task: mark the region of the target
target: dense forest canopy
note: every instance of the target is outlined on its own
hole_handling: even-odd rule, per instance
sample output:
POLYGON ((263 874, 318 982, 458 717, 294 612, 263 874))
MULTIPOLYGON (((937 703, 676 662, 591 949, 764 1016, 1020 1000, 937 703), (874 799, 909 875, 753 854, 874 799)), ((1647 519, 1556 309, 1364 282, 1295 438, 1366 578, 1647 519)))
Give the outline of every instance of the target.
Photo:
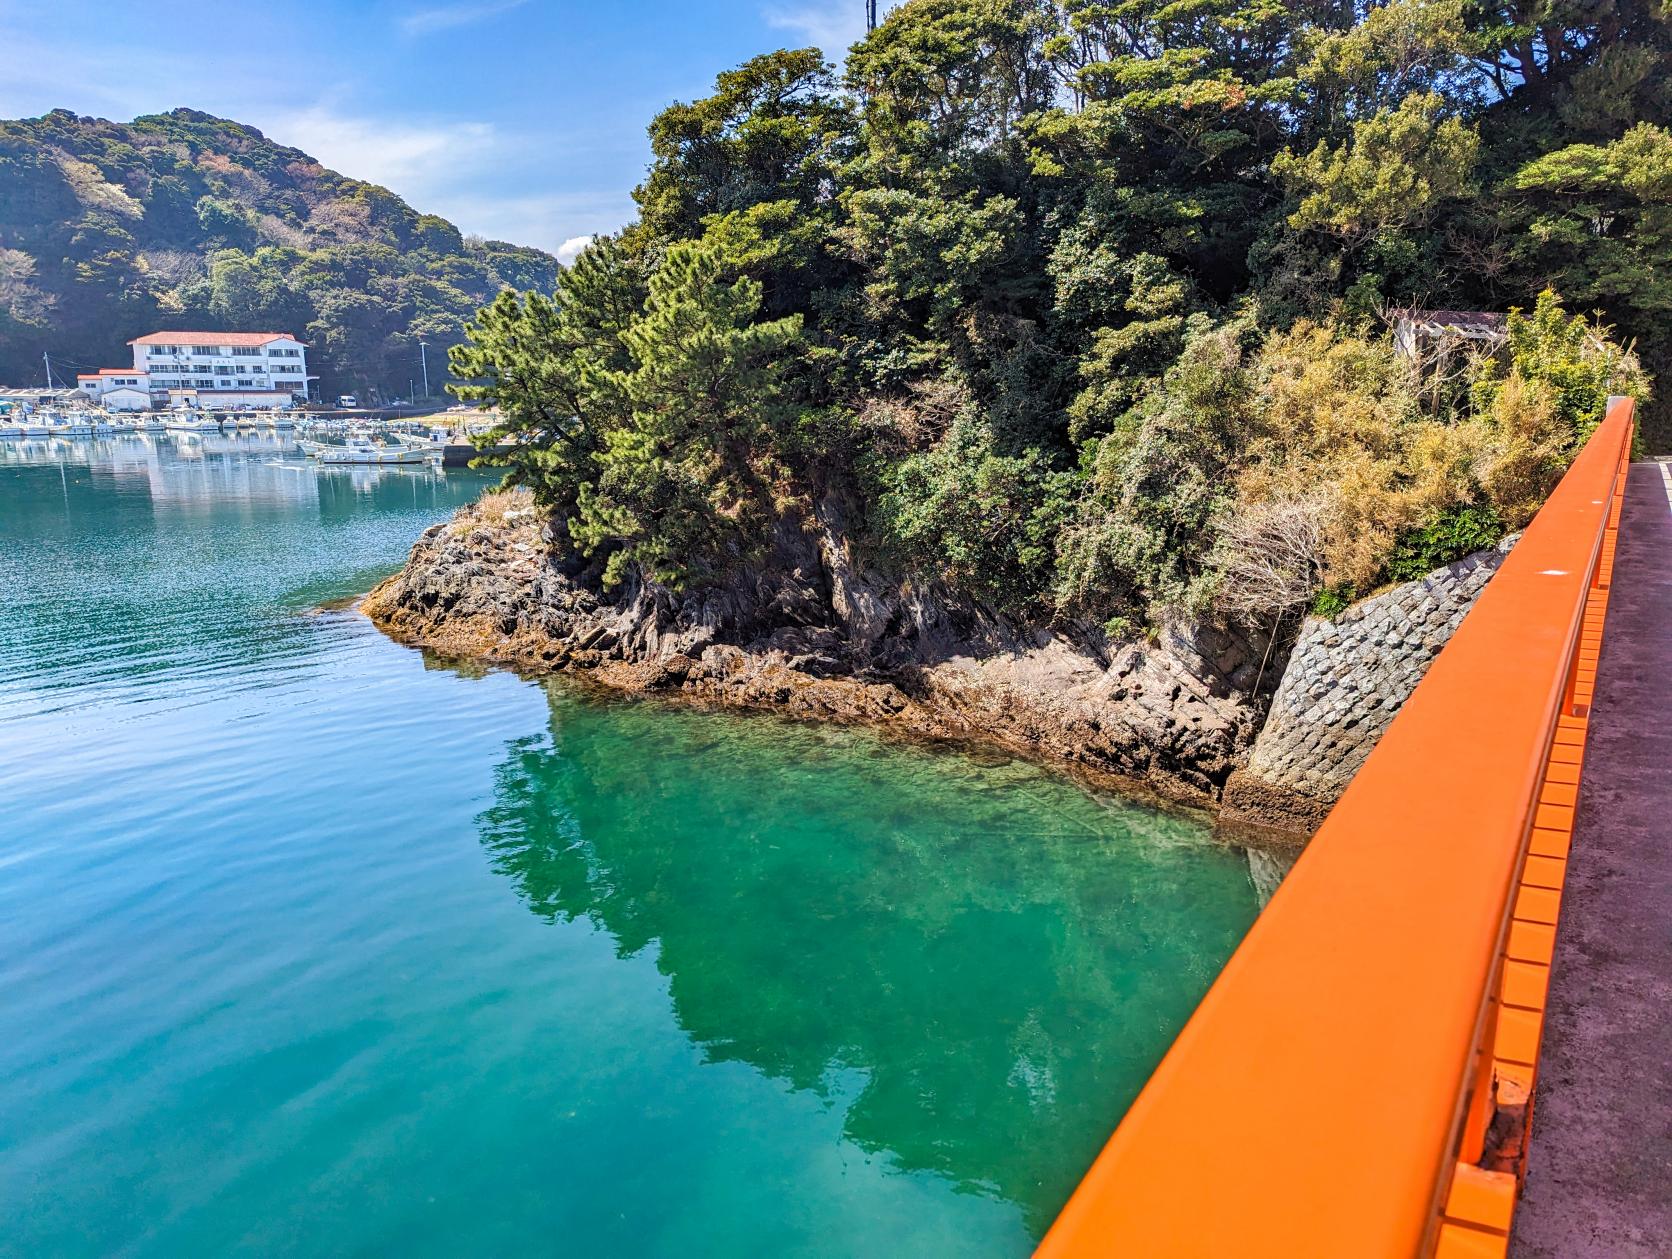
POLYGON ((501 403, 512 479, 531 485, 568 544, 614 585, 638 573, 677 586, 711 579, 760 552, 772 522, 840 500, 872 553, 1008 610, 1140 629, 1181 611, 1260 623, 1353 597, 1482 546, 1525 522, 1600 415, 1608 392, 1638 393, 1672 356, 1672 22, 1651 0, 1393 0, 1375 5, 1247 0, 907 0, 834 71, 814 49, 768 53, 720 76, 711 97, 666 109, 649 126, 655 160, 636 195, 641 217, 618 237, 593 244, 549 291, 499 297, 453 357, 464 395, 501 403), (1521 310, 1490 358, 1442 342, 1402 354, 1388 333, 1399 309, 1521 310))
POLYGON ((121 124, 54 111, 38 119, 0 122, 0 383, 43 383, 42 352, 50 351, 61 373, 132 363, 126 340, 152 331, 194 328, 292 331, 314 346, 309 365, 327 393, 350 389, 393 397, 419 377, 419 341, 429 343, 432 386, 439 390, 446 349, 459 341, 471 312, 506 288, 549 287, 556 260, 535 249, 462 237, 454 224, 416 211, 385 188, 338 175, 297 149, 277 145, 252 128, 183 108, 121 124))

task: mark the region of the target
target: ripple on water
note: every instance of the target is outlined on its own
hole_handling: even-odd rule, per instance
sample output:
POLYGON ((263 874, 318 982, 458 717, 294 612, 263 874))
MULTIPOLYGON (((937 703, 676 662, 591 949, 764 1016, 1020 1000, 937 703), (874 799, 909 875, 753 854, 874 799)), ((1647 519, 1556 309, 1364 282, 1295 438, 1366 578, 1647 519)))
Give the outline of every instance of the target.
POLYGON ((564 1248, 606 1254, 1025 1255, 1255 912, 1246 863, 1192 821, 1087 792, 1033 766, 894 745, 870 733, 588 699, 496 672, 475 678, 428 666, 348 612, 312 613, 397 566, 419 530, 480 489, 483 477, 333 476, 286 457, 273 441, 85 443, 45 452, 0 447, 0 764, 0 1235, 21 1254, 488 1253, 564 1248))

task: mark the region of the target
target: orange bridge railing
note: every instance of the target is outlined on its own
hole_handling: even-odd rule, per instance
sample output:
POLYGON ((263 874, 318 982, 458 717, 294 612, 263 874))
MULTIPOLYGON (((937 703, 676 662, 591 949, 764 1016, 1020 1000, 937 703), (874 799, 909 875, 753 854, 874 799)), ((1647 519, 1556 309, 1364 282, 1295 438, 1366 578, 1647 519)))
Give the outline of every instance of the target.
POLYGON ((1504 1255, 1526 1140, 1544 1003, 1633 427, 1632 401, 1612 399, 1606 417, 1376 747, 1159 1066, 1039 1248, 1043 1259, 1114 1255, 1136 1259, 1399 1259, 1504 1255))

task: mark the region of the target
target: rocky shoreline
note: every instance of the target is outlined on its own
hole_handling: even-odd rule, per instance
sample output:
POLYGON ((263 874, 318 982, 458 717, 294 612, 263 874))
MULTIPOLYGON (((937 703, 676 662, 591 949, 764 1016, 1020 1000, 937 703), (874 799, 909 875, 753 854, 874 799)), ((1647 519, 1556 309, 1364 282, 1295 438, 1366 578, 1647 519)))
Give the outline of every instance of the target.
POLYGON ((1232 771, 1245 761, 1259 722, 1254 692, 1263 659, 1252 646, 1215 631, 1179 629, 1155 641, 1113 642, 1093 626, 1021 626, 937 588, 886 578, 857 561, 842 529, 840 505, 826 501, 813 519, 783 519, 767 556, 725 585, 682 594, 639 581, 607 595, 587 569, 550 552, 548 536, 530 513, 514 510, 495 520, 473 506, 422 534, 402 571, 376 587, 361 607, 391 637, 448 658, 487 661, 534 673, 570 673, 616 690, 734 708, 772 710, 797 718, 872 724, 922 737, 988 743, 1172 802, 1212 808, 1232 771))
POLYGON ((639 580, 605 593, 593 568, 557 552, 531 509, 475 504, 422 534, 403 569, 364 597, 361 609, 391 637, 446 658, 495 663, 531 673, 564 673, 616 691, 726 708, 775 711, 799 719, 869 724, 914 737, 985 744, 1056 765, 1100 786, 1218 812, 1237 837, 1265 843, 1301 843, 1321 820, 1503 557, 1502 547, 1357 604, 1332 622, 1307 618, 1295 647, 1247 640, 1210 626, 1175 626, 1152 640, 1114 641, 1093 625, 1022 625, 936 586, 893 577, 858 559, 843 527, 842 504, 828 499, 808 516, 781 519, 767 554, 726 583, 680 594, 639 580))

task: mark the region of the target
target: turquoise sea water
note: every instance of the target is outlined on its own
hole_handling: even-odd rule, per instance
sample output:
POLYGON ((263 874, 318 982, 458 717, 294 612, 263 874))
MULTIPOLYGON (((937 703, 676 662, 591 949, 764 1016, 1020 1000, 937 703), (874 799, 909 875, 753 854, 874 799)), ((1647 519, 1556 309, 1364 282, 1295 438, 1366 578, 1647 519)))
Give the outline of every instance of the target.
POLYGON ((1194 822, 1097 795, 1021 763, 893 744, 871 733, 590 698, 567 686, 447 668, 386 640, 350 609, 318 610, 393 571, 420 530, 481 490, 481 474, 313 469, 272 439, 0 444, 0 1254, 23 1256, 386 1255, 862 1256, 1026 1255, 1257 911, 1246 858, 1194 822))

